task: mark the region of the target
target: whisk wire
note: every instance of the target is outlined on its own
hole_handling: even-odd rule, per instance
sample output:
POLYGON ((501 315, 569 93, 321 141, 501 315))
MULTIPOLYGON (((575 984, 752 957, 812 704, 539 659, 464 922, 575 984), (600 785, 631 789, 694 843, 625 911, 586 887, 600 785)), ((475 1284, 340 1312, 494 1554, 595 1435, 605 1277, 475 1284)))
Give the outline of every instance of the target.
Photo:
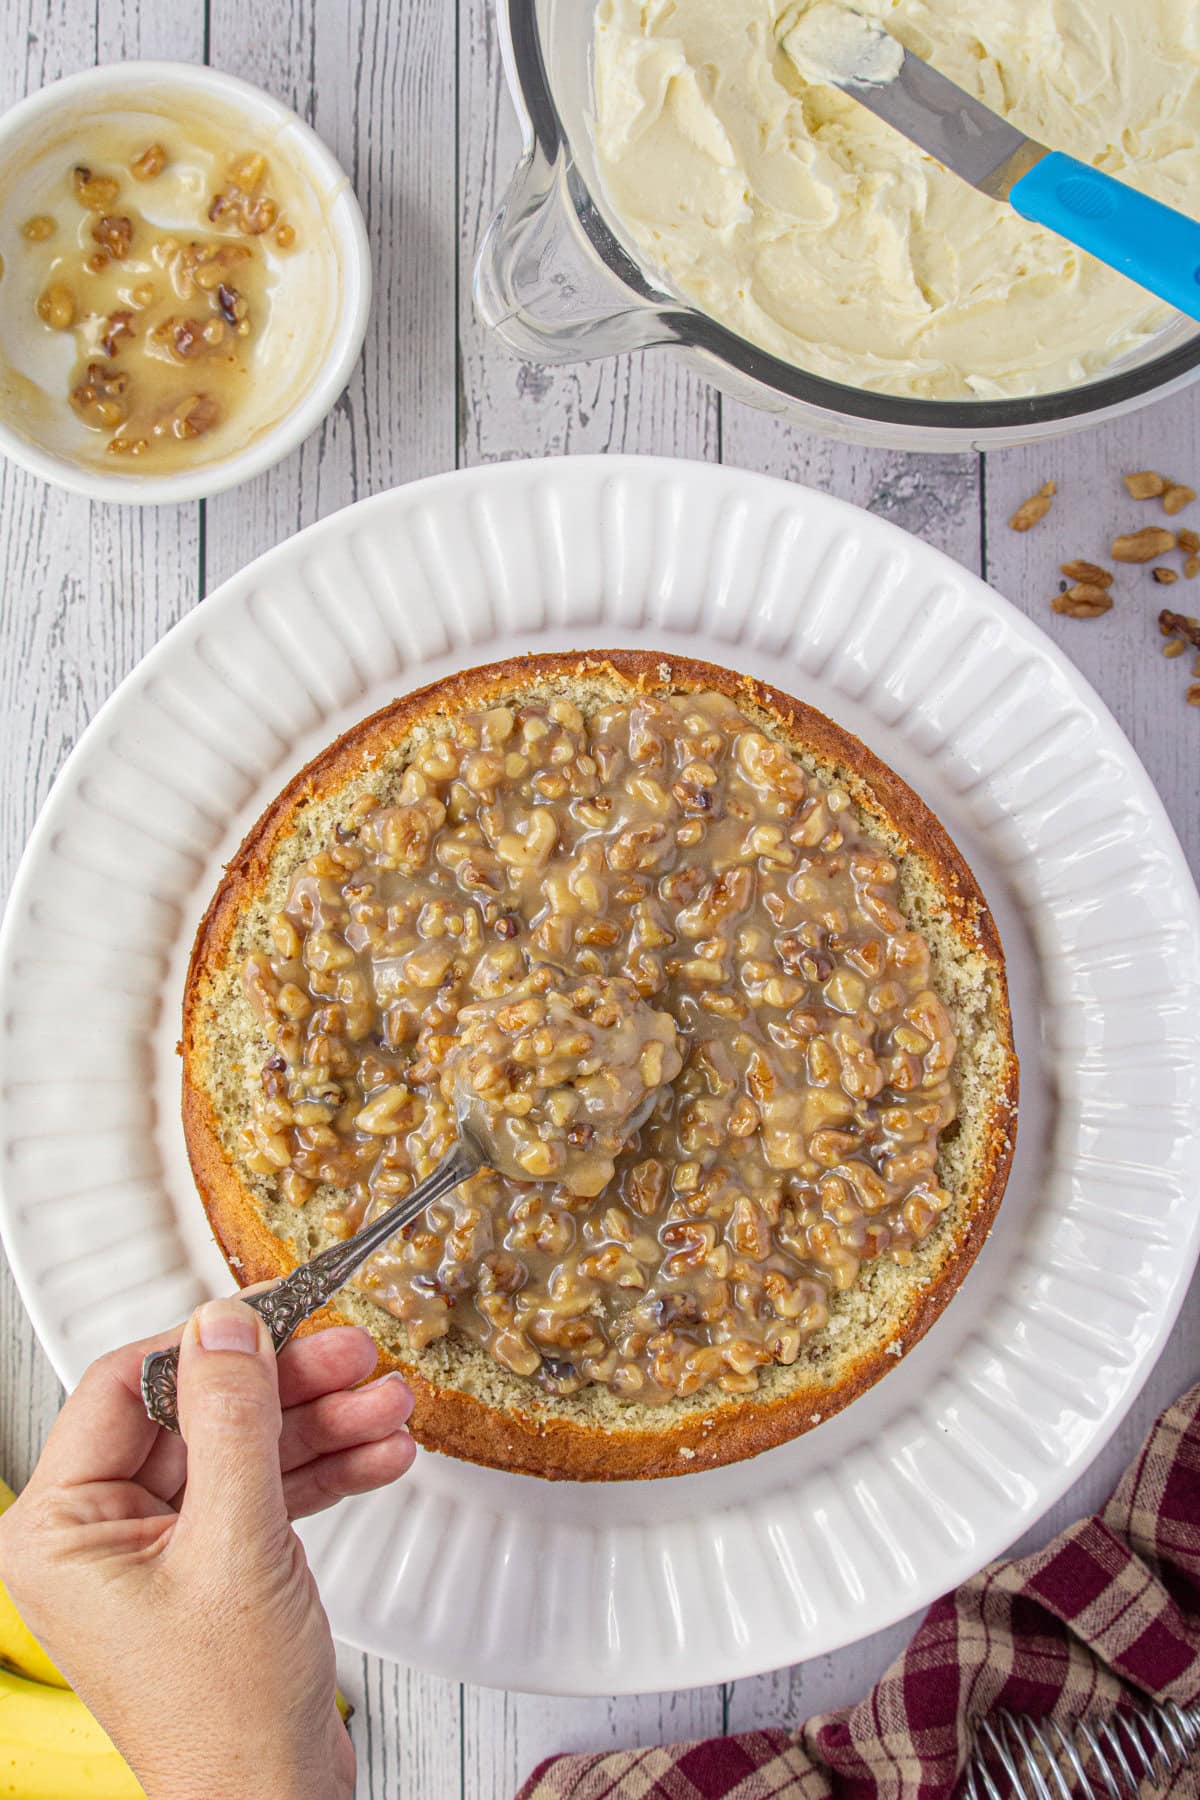
POLYGON ((1147 1784, 1157 1789, 1187 1765, 1200 1744, 1200 1707, 1186 1710, 1173 1701, 1145 1707, 1136 1713, 1115 1713, 1096 1725, 1082 1720, 1067 1730, 1056 1720, 1037 1720, 1003 1711, 981 1721, 963 1787, 963 1800, 1066 1800, 1132 1800, 1147 1784))
MULTIPOLYGON (((1047 1741, 1041 1726, 1037 1721, 1030 1719, 1029 1727, 1044 1756, 1047 1774, 1053 1778, 1059 1800, 1071 1800, 1071 1790, 1063 1774, 1051 1745, 1047 1741)), ((1035 1760, 1031 1767, 1036 1772, 1037 1800, 1055 1800, 1047 1780, 1039 1764, 1035 1760)))
POLYGON ((1117 1761, 1120 1771, 1130 1790, 1136 1793, 1139 1784, 1138 1777, 1131 1768, 1122 1739, 1117 1718, 1111 1718, 1104 1721, 1100 1727, 1101 1736, 1108 1746, 1110 1753, 1117 1761))

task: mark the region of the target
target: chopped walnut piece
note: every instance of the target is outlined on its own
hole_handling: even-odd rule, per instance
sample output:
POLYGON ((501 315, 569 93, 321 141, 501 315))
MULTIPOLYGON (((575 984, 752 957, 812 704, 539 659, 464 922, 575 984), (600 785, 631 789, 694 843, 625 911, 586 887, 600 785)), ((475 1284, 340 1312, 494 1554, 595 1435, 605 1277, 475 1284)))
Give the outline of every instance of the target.
POLYGON ((111 429, 121 424, 128 416, 129 409, 125 396, 128 385, 127 374, 94 362, 87 365, 85 379, 70 392, 70 404, 83 423, 95 429, 111 429))
POLYGON ((209 220, 246 235, 257 236, 268 230, 279 221, 279 210, 276 201, 261 190, 267 171, 267 160, 260 152, 239 157, 231 164, 227 186, 213 196, 208 209, 209 220))
POLYGON ((1101 566, 1084 559, 1076 559, 1061 565, 1061 573, 1071 581, 1082 582, 1103 588, 1111 587, 1114 580, 1113 573, 1101 566))
POLYGON ((1164 566, 1156 566, 1152 572, 1153 578, 1156 582, 1162 585, 1174 584, 1179 578, 1177 570, 1164 566))
POLYGON ((1177 637, 1171 637, 1164 644, 1162 653, 1165 658, 1172 659, 1179 657, 1184 652, 1185 648, 1183 640, 1177 637))
POLYGON ((1076 583, 1064 593, 1057 596, 1051 601, 1051 608, 1057 613, 1076 618, 1091 618, 1096 617, 1112 609, 1113 603, 1112 597, 1106 588, 1085 583, 1076 583))
POLYGON ((96 174, 87 166, 77 165, 73 172, 75 194, 80 203, 86 210, 103 213, 109 209, 120 192, 119 182, 113 177, 96 174))
POLYGON ((1162 527, 1146 527, 1135 533, 1119 536, 1113 540, 1111 553, 1115 561, 1128 563, 1140 563, 1149 562, 1175 548, 1177 541, 1174 533, 1162 527))
POLYGON ((102 215, 92 229, 92 238, 111 256, 121 261, 128 256, 133 240, 133 222, 127 215, 102 215))
POLYGON ((53 330, 67 330, 75 321, 75 301, 70 289, 62 283, 51 283, 39 297, 36 308, 39 319, 53 330))
POLYGON ((1009 519, 1010 528, 1019 532, 1028 531, 1045 517, 1049 510, 1057 488, 1055 481, 1047 481, 1037 493, 1024 501, 1009 519))
POLYGON ((220 347, 224 338, 225 328, 221 319, 183 318, 172 316, 155 326, 149 335, 151 345, 157 347, 156 353, 164 352, 171 361, 192 362, 220 347))
POLYGON ((1162 496, 1167 489, 1167 483, 1161 475, 1154 471, 1148 470, 1126 474, 1123 478, 1124 483, 1131 498, 1141 500, 1162 496))
POLYGON ((232 269, 252 257, 253 253, 249 246, 233 243, 202 244, 194 242, 182 247, 170 240, 166 240, 156 248, 156 258, 170 265, 172 279, 176 292, 181 299, 189 299, 197 289, 210 294, 226 281, 232 269))
POLYGON ((1194 706, 1200 706, 1200 681, 1189 686, 1186 693, 1187 704, 1194 706))
POLYGON ((1200 576, 1200 555, 1190 555, 1184 563, 1184 574, 1186 579, 1190 580, 1200 576))
POLYGON ((154 425, 155 436, 168 436, 183 440, 196 438, 206 433, 219 421, 220 413, 216 402, 208 395, 198 393, 189 396, 172 409, 154 425))
POLYGON ((1163 497, 1163 509, 1169 515, 1173 516, 1182 510, 1196 499, 1196 490, 1184 484, 1176 483, 1168 487, 1163 497))
POLYGON ((1177 635, 1184 639, 1196 649, 1200 651, 1200 623, 1194 616, 1178 614, 1165 609, 1160 611, 1158 620, 1160 632, 1164 637, 1177 635))
POLYGON ((218 304, 222 317, 227 323, 237 325, 247 319, 249 310, 247 299, 234 288, 222 281, 216 289, 218 304))
POLYGON ((151 180, 161 174, 167 163, 166 151, 161 144, 155 142, 146 147, 130 164, 130 173, 139 181, 151 180))
POLYGON ((56 228, 56 221, 50 215, 35 215, 28 219, 22 227, 22 235, 27 241, 38 242, 47 240, 54 235, 56 228))
POLYGON ((121 339, 132 338, 136 335, 133 328, 133 312, 126 310, 117 310, 109 316, 101 343, 105 354, 110 359, 118 354, 121 339))

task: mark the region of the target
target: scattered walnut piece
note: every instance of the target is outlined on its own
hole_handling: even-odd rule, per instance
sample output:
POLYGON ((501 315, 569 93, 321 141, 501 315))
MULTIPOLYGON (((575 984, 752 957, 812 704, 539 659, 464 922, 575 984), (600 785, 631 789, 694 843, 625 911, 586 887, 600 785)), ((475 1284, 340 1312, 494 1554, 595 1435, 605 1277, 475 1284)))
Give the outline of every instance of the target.
POLYGON ((1083 582, 1078 582, 1051 601, 1051 608, 1057 613, 1076 618, 1093 618, 1111 610, 1113 603, 1112 597, 1105 587, 1083 582))
POLYGON ((1192 668, 1192 675, 1200 677, 1200 655, 1198 655, 1194 660, 1192 668))
POLYGON ((26 221, 22 228, 22 235, 28 241, 34 242, 45 241, 53 235, 56 229, 56 221, 48 215, 35 215, 26 221))
POLYGON ((1158 620, 1160 632, 1164 637, 1178 635, 1200 652, 1200 622, 1194 616, 1178 614, 1165 609, 1159 612, 1158 620))
POLYGON ((1178 548, 1190 555, 1200 553, 1200 534, 1189 528, 1183 527, 1177 533, 1178 548))
POLYGON ((1084 559, 1075 559, 1061 565, 1061 573, 1074 582, 1081 582, 1103 588, 1110 588, 1114 579, 1113 573, 1101 566, 1084 559))
POLYGON ((1200 555, 1190 555, 1184 563, 1184 577, 1189 580, 1194 579, 1200 574, 1200 555))
POLYGON ((1152 572, 1154 580, 1159 584, 1168 585, 1175 583, 1178 579, 1178 571, 1168 567, 1159 565, 1152 572))
POLYGON ((1186 695, 1187 704, 1194 706, 1200 706, 1200 681, 1189 686, 1186 695))
POLYGON ((1134 533, 1120 536, 1114 539, 1111 549, 1112 558, 1118 562, 1133 563, 1150 562, 1176 547, 1177 539, 1173 532, 1161 527, 1146 527, 1134 533))
POLYGON ((1038 493, 1025 500, 1017 509, 1008 521, 1011 529, 1020 532, 1028 531, 1048 513, 1053 498, 1058 490, 1055 481, 1048 481, 1041 488, 1038 493))
POLYGON ((1163 497, 1163 509, 1169 515, 1173 516, 1182 510, 1196 499, 1196 490, 1182 483, 1174 483, 1168 487, 1163 497))
POLYGON ((1173 659, 1183 654, 1185 647, 1183 640, 1176 637, 1171 637, 1164 644, 1162 652, 1163 656, 1168 659, 1173 659))
POLYGON ((1158 472, 1146 470, 1127 474, 1122 478, 1131 498, 1139 501, 1163 495, 1169 483, 1158 472))

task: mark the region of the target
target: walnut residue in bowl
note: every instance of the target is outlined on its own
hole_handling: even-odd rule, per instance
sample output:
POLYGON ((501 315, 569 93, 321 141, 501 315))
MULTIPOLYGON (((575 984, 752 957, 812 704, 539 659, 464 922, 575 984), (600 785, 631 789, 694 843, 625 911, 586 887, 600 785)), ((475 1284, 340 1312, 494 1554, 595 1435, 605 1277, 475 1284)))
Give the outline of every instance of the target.
POLYGON ((712 1381, 729 1393, 752 1391, 764 1365, 792 1362, 869 1258, 908 1260, 950 1201, 936 1177, 939 1136, 955 1118, 953 1026, 930 984, 930 947, 899 909, 897 864, 856 828, 846 795, 822 787, 720 694, 605 705, 587 718, 566 698, 462 713, 420 744, 388 805, 368 795, 352 805, 334 840, 297 870, 268 944, 247 960, 242 979, 271 1040, 244 1159, 298 1205, 324 1193, 327 1229, 343 1236, 427 1174, 451 1142, 455 1120, 445 1081, 464 1009, 502 1000, 543 960, 582 980, 617 977, 676 1025, 685 1060, 649 1118, 616 1155, 614 1178, 595 1196, 482 1172, 370 1264, 359 1280, 421 1346, 453 1329, 483 1344, 503 1366, 563 1395, 595 1382, 643 1403, 693 1393, 712 1381))
POLYGON ((165 138, 65 166, 58 187, 24 223, 16 256, 37 293, 33 308, 42 330, 70 335, 75 355, 63 397, 81 424, 102 436, 107 460, 145 470, 176 467, 196 444, 244 408, 253 396, 254 358, 260 339, 270 328, 270 273, 260 240, 268 234, 276 252, 292 250, 297 234, 274 195, 268 158, 256 150, 215 156, 208 187, 200 188, 190 163, 181 167, 165 138), (175 221, 169 228, 154 221, 166 212, 175 221))

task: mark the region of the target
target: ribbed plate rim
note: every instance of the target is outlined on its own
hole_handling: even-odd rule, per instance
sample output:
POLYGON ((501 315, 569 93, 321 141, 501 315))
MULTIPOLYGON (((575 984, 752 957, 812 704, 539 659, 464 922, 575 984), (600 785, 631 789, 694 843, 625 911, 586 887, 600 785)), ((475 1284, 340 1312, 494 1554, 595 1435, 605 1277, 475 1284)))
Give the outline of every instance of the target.
MULTIPOLYGON (((62 816, 113 720, 137 705, 148 681, 174 661, 193 639, 245 605, 249 596, 301 550, 317 552, 322 544, 386 518, 391 507, 412 517, 454 483, 465 506, 473 490, 501 490, 505 483, 587 488, 598 501, 608 483, 658 476, 690 486, 701 484, 774 509, 800 502, 837 522, 852 537, 917 558, 929 587, 939 578, 981 605, 1036 658, 1049 662, 1075 702, 1095 722, 1105 748, 1118 761, 1148 828, 1144 843, 1169 861, 1181 904, 1178 926, 1200 944, 1200 901, 1158 795, 1108 710, 1083 677, 1034 624, 968 571, 891 524, 836 499, 776 478, 724 467, 657 457, 605 456, 504 463, 442 474, 382 493, 329 516, 270 550, 225 583, 167 633, 104 704, 64 764, 31 835, 0 929, 0 1002, 5 1002, 22 920, 36 892, 38 867, 62 816)), ((1118 1404, 1109 1408, 1088 1439, 1085 1453, 1038 1486, 1037 1511, 1045 1511, 1078 1476, 1116 1429, 1161 1350, 1183 1300, 1200 1235, 1196 1218, 1152 1340, 1118 1404)), ((443 1674, 498 1684, 505 1673, 492 1666, 472 1666, 470 1654, 441 1657, 433 1647, 399 1643, 395 1632, 356 1615, 336 1591, 326 1594, 339 1635, 367 1649, 405 1657, 443 1674)), ((69 1384, 79 1376, 60 1323, 41 1305, 25 1262, 14 1199, 6 1177, 0 1187, 0 1232, 36 1329, 60 1378, 69 1384)), ((687 1670, 666 1669, 623 1686, 607 1671, 605 1692, 692 1685, 755 1674, 764 1667, 750 1640, 737 1658, 715 1646, 688 1645, 687 1670)), ((865 1620, 810 1644, 798 1643, 794 1654, 822 1652, 893 1622, 922 1602, 906 1591, 893 1609, 877 1604, 865 1620)), ((579 1671, 540 1671, 525 1657, 520 1685, 558 1693, 594 1693, 579 1671)), ((621 643, 623 627, 614 622, 598 636, 589 621, 583 643, 621 643)), ((0 1006, 0 1087, 7 1067, 8 1012, 0 1006)), ((962 1569, 946 1566, 946 1587, 981 1559, 976 1546, 962 1569)), ((461 664, 488 660, 486 644, 474 641, 461 664)), ((998 1553, 1012 1534, 1011 1522, 987 1555, 998 1553)), ((328 1528, 317 1527, 312 1536, 319 1545, 328 1528)), ((736 645, 729 643, 730 660, 736 664, 736 645)))

